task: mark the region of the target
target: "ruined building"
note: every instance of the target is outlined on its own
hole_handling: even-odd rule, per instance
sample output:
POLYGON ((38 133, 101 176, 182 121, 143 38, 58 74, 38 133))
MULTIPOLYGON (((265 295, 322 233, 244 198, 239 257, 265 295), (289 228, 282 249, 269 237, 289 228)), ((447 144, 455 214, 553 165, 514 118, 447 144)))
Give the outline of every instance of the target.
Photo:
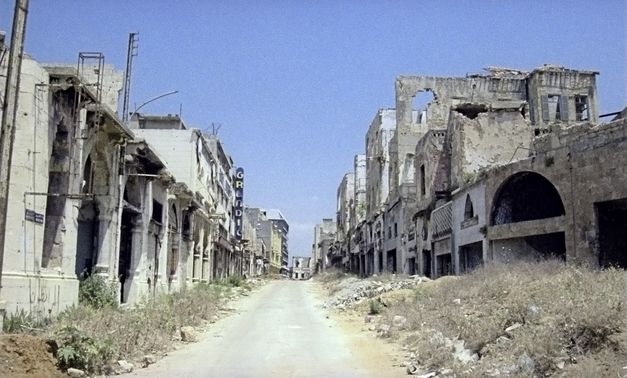
POLYGON ((341 266, 349 262, 349 234, 351 226, 351 209, 354 205, 355 199, 355 174, 352 172, 345 174, 337 190, 337 198, 336 223, 337 227, 336 244, 334 251, 334 255, 330 256, 332 265, 341 266))
POLYGON ((312 254, 315 274, 316 273, 325 271, 330 262, 329 257, 333 252, 337 228, 336 222, 331 218, 326 218, 314 227, 314 240, 312 246, 312 254))
POLYGON ((304 257, 292 256, 292 262, 290 278, 300 280, 306 280, 310 278, 312 274, 312 266, 311 268, 312 261, 311 257, 304 257))
POLYGON ((545 65, 529 72, 492 67, 484 73, 459 77, 400 76, 396 81, 396 110, 379 110, 366 135, 366 218, 351 229, 349 249, 360 255, 344 268, 365 275, 386 271, 409 274, 418 273, 434 277, 465 272, 490 259, 506 260, 528 256, 551 255, 603 265, 625 263, 619 252, 622 244, 613 224, 622 222, 620 185, 621 159, 617 152, 621 145, 622 119, 607 125, 600 125, 597 107, 596 72, 545 65), (594 199, 583 198, 584 190, 573 190, 577 184, 593 188, 594 199), (427 93, 431 95, 419 108, 415 103, 427 93), (602 155, 616 157, 601 164, 602 155), (608 170, 611 179, 599 174, 608 170))

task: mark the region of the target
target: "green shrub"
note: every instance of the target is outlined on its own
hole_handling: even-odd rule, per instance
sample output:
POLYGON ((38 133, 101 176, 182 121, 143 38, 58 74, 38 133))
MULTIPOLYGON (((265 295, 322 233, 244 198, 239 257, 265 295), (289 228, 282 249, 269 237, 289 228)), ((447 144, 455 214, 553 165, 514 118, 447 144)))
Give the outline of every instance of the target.
POLYGON ((228 277, 227 282, 230 286, 236 287, 240 287, 243 285, 244 281, 242 277, 237 275, 233 275, 228 277))
POLYGON ((12 313, 6 316, 3 323, 3 333, 17 333, 38 331, 50 324, 51 320, 49 316, 35 315, 22 309, 21 308, 18 312, 12 313))
POLYGON ((106 307, 113 307, 117 306, 117 293, 113 284, 106 281, 104 277, 94 274, 92 274, 80 282, 79 289, 79 303, 98 309, 106 307))
POLYGON ((381 313, 383 309, 383 305, 377 300, 369 300, 369 314, 372 315, 377 315, 381 313))
POLYGON ((74 326, 69 325, 60 330, 57 341, 60 346, 56 353, 57 359, 61 368, 75 368, 91 372, 101 372, 102 368, 117 357, 116 342, 111 336, 107 337, 97 338, 93 337, 86 332, 74 326))

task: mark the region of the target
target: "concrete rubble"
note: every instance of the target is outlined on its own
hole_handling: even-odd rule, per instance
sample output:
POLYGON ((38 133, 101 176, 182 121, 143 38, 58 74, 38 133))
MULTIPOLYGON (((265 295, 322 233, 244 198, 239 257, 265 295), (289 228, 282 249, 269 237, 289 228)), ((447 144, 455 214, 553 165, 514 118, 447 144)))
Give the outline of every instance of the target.
POLYGON ((185 326, 180 329, 181 340, 184 342, 195 342, 198 340, 198 336, 197 332, 194 328, 194 327, 189 326, 185 326))
POLYGON ((68 376, 69 376, 72 378, 79 378, 84 377, 86 376, 85 372, 79 369, 71 368, 70 367, 67 371, 68 376))
POLYGON ((357 277, 352 277, 338 282, 334 292, 324 304, 324 308, 333 308, 343 310, 360 303, 365 300, 377 297, 384 293, 395 290, 406 289, 411 289, 424 282, 430 281, 429 277, 411 276, 407 278, 398 278, 388 281, 379 281, 374 279, 364 280, 357 277))
POLYGON ((113 369, 114 373, 118 375, 132 372, 134 368, 133 364, 128 362, 125 360, 119 360, 113 365, 113 369))

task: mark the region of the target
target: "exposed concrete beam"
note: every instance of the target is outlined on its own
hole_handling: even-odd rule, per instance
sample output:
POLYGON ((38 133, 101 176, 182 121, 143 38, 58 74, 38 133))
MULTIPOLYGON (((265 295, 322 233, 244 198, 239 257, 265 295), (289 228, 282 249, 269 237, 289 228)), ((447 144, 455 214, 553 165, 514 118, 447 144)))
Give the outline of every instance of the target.
POLYGON ((509 239, 518 238, 536 235, 540 235, 560 232, 564 232, 564 216, 562 216, 512 223, 492 226, 487 228, 487 238, 490 240, 509 239))

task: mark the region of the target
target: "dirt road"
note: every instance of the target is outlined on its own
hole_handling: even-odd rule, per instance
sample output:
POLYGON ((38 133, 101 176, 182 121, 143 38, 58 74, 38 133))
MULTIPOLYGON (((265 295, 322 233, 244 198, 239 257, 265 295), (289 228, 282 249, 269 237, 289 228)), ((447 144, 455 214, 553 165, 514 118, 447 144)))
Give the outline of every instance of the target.
POLYGON ((360 331, 359 327, 327 317, 326 311, 320 307, 321 302, 316 293, 316 287, 313 282, 293 281, 272 281, 233 306, 237 309, 234 314, 215 323, 208 332, 202 335, 198 343, 190 344, 174 352, 150 367, 130 374, 136 377, 392 377, 404 376, 402 369, 392 367, 393 362, 389 357, 389 349, 379 341, 360 331))

